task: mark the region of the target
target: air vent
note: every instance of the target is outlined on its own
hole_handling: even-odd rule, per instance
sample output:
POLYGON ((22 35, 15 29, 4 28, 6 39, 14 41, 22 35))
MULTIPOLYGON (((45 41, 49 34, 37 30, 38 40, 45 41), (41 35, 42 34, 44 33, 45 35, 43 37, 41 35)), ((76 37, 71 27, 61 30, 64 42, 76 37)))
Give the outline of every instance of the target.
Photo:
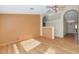
POLYGON ((34 10, 34 8, 30 8, 30 10, 34 10))

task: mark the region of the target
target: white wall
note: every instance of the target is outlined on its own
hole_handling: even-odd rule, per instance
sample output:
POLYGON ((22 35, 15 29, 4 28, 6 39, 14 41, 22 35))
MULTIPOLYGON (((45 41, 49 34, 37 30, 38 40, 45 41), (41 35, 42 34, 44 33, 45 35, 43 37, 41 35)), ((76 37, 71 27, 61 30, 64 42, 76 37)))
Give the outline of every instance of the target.
POLYGON ((74 27, 75 23, 71 23, 73 24, 67 24, 67 25, 68 32, 66 33, 75 33, 75 28, 74 27))
POLYGON ((55 30, 55 36, 58 37, 63 37, 62 34, 63 36, 63 31, 62 33, 63 29, 62 31, 63 25, 63 23, 61 22, 63 22, 61 18, 61 14, 60 16, 61 13, 54 13, 50 15, 48 15, 48 21, 46 23, 47 26, 53 26, 55 30))
POLYGON ((78 41, 79 39, 79 16, 78 18, 78 41))
POLYGON ((67 29, 66 28, 67 26, 64 21, 64 17, 63 17, 65 12, 72 9, 78 10, 78 6, 71 5, 67 5, 63 10, 61 10, 57 13, 53 13, 49 14, 47 24, 47 26, 54 26, 55 30, 55 36, 60 37, 64 37, 65 33, 66 35, 67 29))
MULTIPOLYGON (((79 17, 78 18, 78 41, 79 39, 79 17)), ((78 12, 79 10, 79 5, 78 7, 78 12)), ((79 14, 77 15, 79 16, 79 14)))
POLYGON ((64 27, 63 25, 64 34, 65 36, 68 32, 68 24, 64 18, 63 17, 64 21, 64 27))

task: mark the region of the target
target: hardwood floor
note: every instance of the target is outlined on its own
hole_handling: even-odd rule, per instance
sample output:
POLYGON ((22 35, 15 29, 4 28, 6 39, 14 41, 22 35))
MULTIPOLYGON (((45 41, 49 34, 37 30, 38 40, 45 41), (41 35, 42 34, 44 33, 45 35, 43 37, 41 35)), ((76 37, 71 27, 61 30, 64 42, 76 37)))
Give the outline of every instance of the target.
POLYGON ((21 54, 78 54, 79 52, 79 45, 78 41, 75 40, 73 35, 68 35, 63 38, 55 38, 54 40, 52 39, 47 38, 43 37, 38 37, 28 40, 23 41, 25 42, 24 44, 22 40, 22 42, 15 43, 11 45, 8 45, 0 47, 0 53, 3 54, 18 54, 16 53, 21 54))
MULTIPOLYGON (((54 40, 46 38, 42 38, 44 37, 40 38, 42 37, 36 39, 40 41, 44 43, 43 44, 49 47, 56 52, 53 52, 56 53, 61 53, 59 54, 66 53, 72 53, 70 54, 75 53, 79 53, 79 43, 77 42, 75 41, 77 40, 75 40, 73 35, 69 35, 65 36, 65 37, 61 39, 62 38, 55 38, 54 40)), ((52 51, 51 52, 53 53, 52 51)))

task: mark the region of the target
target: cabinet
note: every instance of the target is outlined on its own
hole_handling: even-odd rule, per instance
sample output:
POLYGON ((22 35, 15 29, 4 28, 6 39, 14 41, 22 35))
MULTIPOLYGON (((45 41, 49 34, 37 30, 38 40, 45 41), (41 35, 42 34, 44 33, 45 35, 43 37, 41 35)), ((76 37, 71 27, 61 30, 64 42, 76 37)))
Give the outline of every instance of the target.
POLYGON ((42 35, 45 37, 54 39, 54 27, 43 27, 42 30, 42 35))

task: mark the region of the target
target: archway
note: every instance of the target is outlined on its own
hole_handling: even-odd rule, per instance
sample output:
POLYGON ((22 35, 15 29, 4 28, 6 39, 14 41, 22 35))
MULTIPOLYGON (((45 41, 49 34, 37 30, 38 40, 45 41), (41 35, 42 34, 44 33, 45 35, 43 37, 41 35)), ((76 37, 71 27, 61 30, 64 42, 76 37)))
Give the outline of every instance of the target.
POLYGON ((77 11, 73 9, 71 10, 69 10, 65 12, 64 17, 64 35, 71 34, 75 35, 74 36, 74 39, 77 39, 78 41, 78 11, 77 11))

